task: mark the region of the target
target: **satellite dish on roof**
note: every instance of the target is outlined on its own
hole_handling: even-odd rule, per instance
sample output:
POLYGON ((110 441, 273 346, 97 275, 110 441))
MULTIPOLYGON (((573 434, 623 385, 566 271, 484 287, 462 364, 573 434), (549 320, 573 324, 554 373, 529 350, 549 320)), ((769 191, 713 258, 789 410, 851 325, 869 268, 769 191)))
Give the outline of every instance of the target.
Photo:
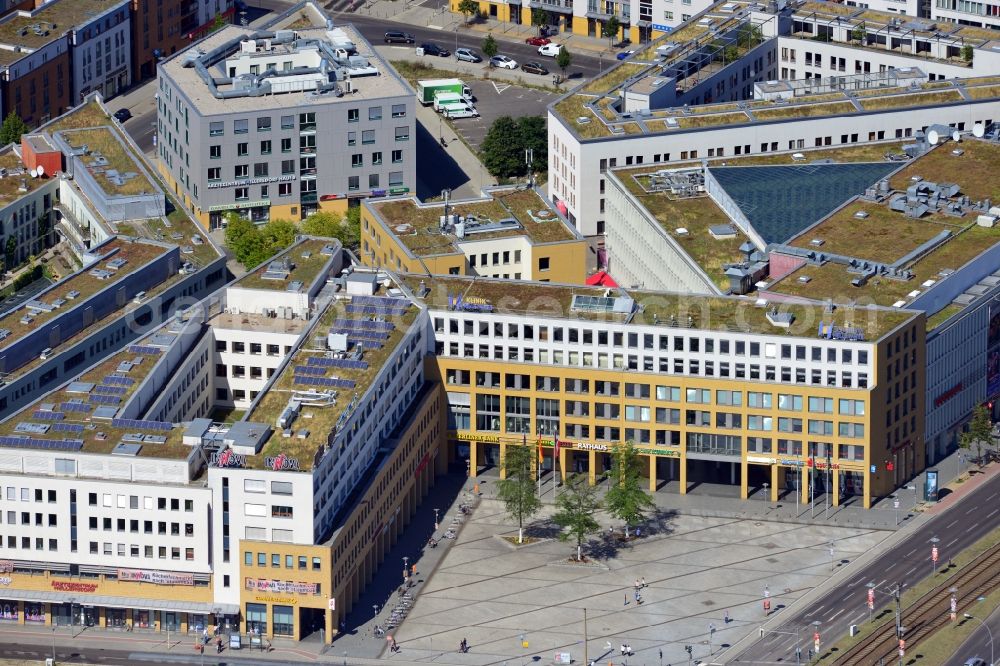
POLYGON ((37 168, 37 173, 39 177, 43 176, 45 172, 44 167, 43 165, 38 165, 37 168))
POLYGON ((927 132, 927 140, 930 145, 937 145, 941 139, 940 133, 936 130, 932 129, 927 132))
POLYGON ((978 138, 982 138, 985 133, 985 126, 981 123, 976 123, 973 127, 972 132, 974 137, 978 138))
POLYGON ((36 168, 32 168, 30 171, 30 174, 32 178, 37 178, 38 176, 38 172, 36 168))
POLYGON ((953 131, 951 137, 954 142, 960 142, 961 138, 961 134, 960 132, 956 130, 957 131, 953 131))

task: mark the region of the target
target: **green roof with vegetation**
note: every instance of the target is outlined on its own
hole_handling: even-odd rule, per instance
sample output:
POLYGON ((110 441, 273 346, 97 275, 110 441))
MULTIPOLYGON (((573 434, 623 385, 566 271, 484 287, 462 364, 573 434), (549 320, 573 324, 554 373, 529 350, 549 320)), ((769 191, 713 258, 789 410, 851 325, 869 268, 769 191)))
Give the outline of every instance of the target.
POLYGON ((86 129, 64 130, 59 135, 72 148, 87 147, 87 153, 79 159, 108 196, 123 196, 156 193, 156 189, 145 176, 140 168, 114 131, 106 126, 86 129), (119 184, 112 182, 108 176, 109 171, 116 171, 120 174, 132 173, 136 175, 119 184), (92 163, 98 154, 107 161, 107 165, 97 166, 92 163))
POLYGON ((298 281, 302 283, 302 290, 307 291, 321 273, 322 269, 331 259, 331 255, 320 253, 325 246, 335 242, 328 239, 319 239, 311 238, 293 245, 286 251, 266 261, 252 272, 237 281, 235 285, 241 288, 281 291, 285 291, 291 282, 298 281), (284 279, 266 279, 264 275, 273 261, 281 262, 286 257, 290 263, 289 275, 284 279))

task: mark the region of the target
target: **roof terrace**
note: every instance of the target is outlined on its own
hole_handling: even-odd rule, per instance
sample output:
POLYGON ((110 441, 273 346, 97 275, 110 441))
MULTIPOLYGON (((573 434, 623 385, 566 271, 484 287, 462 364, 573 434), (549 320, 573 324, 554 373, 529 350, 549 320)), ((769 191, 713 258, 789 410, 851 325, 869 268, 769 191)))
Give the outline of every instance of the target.
MULTIPOLYGON (((61 0, 47 3, 38 11, 30 13, 19 11, 9 14, 4 21, 0 22, 0 44, 20 47, 25 50, 35 50, 62 36, 69 30, 103 13, 116 4, 107 0, 61 0)), ((20 53, 17 58, 24 57, 20 53)))
POLYGON ((80 161, 108 196, 123 196, 156 193, 156 189, 143 173, 143 171, 126 149, 117 135, 109 127, 96 127, 88 129, 64 130, 58 134, 72 149, 85 151, 80 157, 80 161))
POLYGON ((32 177, 24 166, 19 156, 12 149, 0 154, 0 203, 8 203, 14 201, 28 194, 47 181, 51 174, 47 174, 42 178, 32 177))
POLYGON ((328 239, 309 238, 292 246, 289 251, 270 260, 236 282, 233 286, 249 289, 259 289, 279 291, 287 291, 293 282, 300 282, 303 289, 307 290, 320 275, 323 268, 330 260, 331 254, 323 250, 332 244, 328 239), (280 275, 272 269, 272 264, 281 262, 282 258, 287 258, 289 263, 283 266, 280 275))
POLYGON ((493 230, 471 233, 461 240, 453 233, 441 232, 439 220, 444 213, 444 203, 422 204, 411 198, 370 202, 364 204, 378 216, 390 232, 416 257, 460 252, 459 244, 481 240, 525 236, 534 244, 579 240, 577 235, 534 189, 506 189, 490 191, 486 199, 449 203, 449 213, 460 216, 473 216, 481 222, 497 222, 507 219, 515 219, 519 224, 493 230))
POLYGON ((422 286, 428 290, 426 295, 418 298, 430 307, 440 310, 449 309, 450 296, 461 295, 466 302, 478 299, 494 308, 494 312, 540 318, 607 321, 640 325, 657 325, 774 335, 814 336, 817 324, 821 320, 844 326, 863 328, 868 340, 878 339, 918 313, 875 307, 869 308, 838 307, 833 313, 825 313, 822 305, 777 303, 760 306, 755 299, 736 297, 713 297, 633 290, 620 290, 612 295, 626 295, 634 299, 636 308, 630 315, 597 310, 573 310, 574 296, 589 296, 604 299, 604 289, 536 282, 510 282, 485 278, 406 275, 402 281, 417 296, 422 286), (788 329, 770 324, 766 314, 772 306, 793 315, 794 319, 788 329))
MULTIPOLYGON (((323 379, 342 381, 326 382, 340 384, 333 404, 310 406, 310 400, 303 399, 300 415, 293 425, 294 435, 285 438, 278 428, 257 456, 248 457, 248 466, 263 467, 265 458, 281 454, 298 459, 301 471, 311 471, 318 449, 327 444, 329 434, 335 430, 342 417, 346 418, 363 395, 372 388, 375 379, 415 320, 420 310, 410 305, 403 314, 387 318, 392 326, 383 341, 366 346, 361 360, 364 367, 312 367, 323 369, 323 379)), ((328 390, 321 385, 302 379, 316 377, 311 371, 308 375, 300 374, 301 368, 314 365, 313 358, 326 358, 328 353, 311 339, 305 338, 243 420, 267 423, 274 426, 292 398, 328 390)), ((352 311, 348 302, 335 300, 324 312, 313 331, 314 336, 325 338, 336 322, 371 320, 372 315, 352 311)), ((380 286, 376 296, 389 297, 384 287, 380 286)), ((409 300, 399 299, 400 303, 409 305, 409 300)), ((312 400, 316 405, 323 400, 312 400)))

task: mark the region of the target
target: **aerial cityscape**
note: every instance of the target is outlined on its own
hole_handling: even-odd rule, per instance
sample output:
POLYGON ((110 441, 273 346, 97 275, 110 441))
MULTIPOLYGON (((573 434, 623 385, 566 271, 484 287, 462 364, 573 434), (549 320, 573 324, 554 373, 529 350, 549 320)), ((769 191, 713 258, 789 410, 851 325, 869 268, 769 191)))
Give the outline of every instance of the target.
POLYGON ((995 666, 1000 602, 1000 7, 985 2, 893 0, 587 0, 25 0, 0 7, 0 664, 377 664, 653 666, 764 664, 995 666))

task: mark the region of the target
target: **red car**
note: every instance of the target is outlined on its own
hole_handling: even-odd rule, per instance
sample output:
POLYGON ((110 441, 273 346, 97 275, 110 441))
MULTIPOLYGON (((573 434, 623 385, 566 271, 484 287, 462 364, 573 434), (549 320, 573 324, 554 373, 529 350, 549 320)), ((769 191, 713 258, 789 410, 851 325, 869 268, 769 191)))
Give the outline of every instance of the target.
POLYGON ((537 47, 546 45, 550 43, 550 41, 548 38, 536 36, 537 37, 532 37, 525 40, 526 44, 537 47))

